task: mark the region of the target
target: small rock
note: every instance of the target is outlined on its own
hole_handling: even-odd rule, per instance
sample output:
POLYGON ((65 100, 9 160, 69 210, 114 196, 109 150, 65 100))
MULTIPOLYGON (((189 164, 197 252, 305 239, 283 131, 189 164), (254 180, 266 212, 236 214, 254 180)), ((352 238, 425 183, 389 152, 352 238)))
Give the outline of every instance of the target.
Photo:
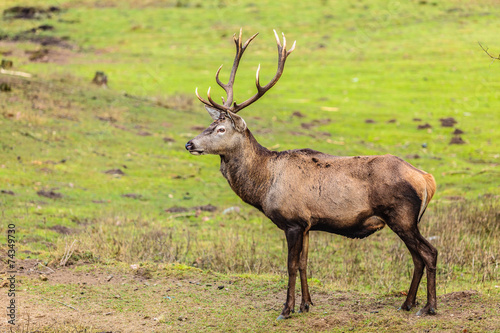
POLYGON ((230 207, 226 209, 222 212, 222 214, 235 213, 239 213, 240 211, 240 207, 236 206, 231 206, 233 207, 230 207))
POLYGON ((48 277, 44 274, 40 274, 39 277, 40 280, 43 281, 47 281, 48 279, 48 277))
POLYGON ((222 285, 217 287, 219 291, 220 290, 224 289, 224 286, 222 285))

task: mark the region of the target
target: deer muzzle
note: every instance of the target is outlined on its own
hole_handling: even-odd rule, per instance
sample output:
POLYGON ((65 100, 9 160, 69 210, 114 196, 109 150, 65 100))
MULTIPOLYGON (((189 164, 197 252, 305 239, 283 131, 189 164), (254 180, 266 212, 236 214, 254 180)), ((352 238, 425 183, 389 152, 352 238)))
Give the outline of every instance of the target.
POLYGON ((199 149, 197 149, 194 144, 192 140, 190 140, 190 141, 186 143, 185 147, 191 154, 196 155, 202 155, 204 151, 205 150, 199 149))

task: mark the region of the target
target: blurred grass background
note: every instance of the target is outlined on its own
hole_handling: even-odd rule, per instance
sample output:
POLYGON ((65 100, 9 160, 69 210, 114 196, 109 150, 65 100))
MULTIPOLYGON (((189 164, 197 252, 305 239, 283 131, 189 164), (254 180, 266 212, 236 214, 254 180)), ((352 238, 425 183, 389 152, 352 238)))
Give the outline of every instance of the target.
MULTIPOLYGON (((286 274, 283 234, 257 211, 243 204, 220 174, 218 156, 193 157, 186 152, 183 145, 211 122, 193 93, 197 86, 202 94, 211 85, 214 96, 223 92, 214 82, 215 70, 224 63, 221 77, 227 79, 234 55, 232 36, 243 26, 244 37, 260 33, 244 55, 235 85, 236 102, 253 95, 255 70, 260 62, 262 83, 275 74, 276 48, 272 29, 285 32, 288 42, 298 41, 279 83, 264 98, 241 113, 261 144, 276 150, 308 147, 335 155, 395 154, 434 175, 439 188, 421 224, 423 235, 431 238, 439 251, 438 293, 472 287, 498 295, 499 268, 498 197, 500 193, 499 162, 499 62, 492 61, 480 47, 478 41, 496 55, 500 50, 498 8, 493 1, 359 1, 350 3, 337 1, 290 2, 254 1, 97 1, 76 0, 53 2, 61 11, 35 20, 9 19, 4 16, 0 26, 0 54, 14 63, 13 69, 33 74, 31 80, 1 75, 0 80, 12 87, 10 92, 0 92, 0 205, 2 219, 0 234, 5 237, 8 223, 15 223, 19 231, 19 258, 34 258, 53 266, 58 264, 68 243, 78 239, 77 248, 68 264, 160 263, 176 262, 226 273, 286 274), (107 90, 90 83, 96 71, 104 71, 108 77, 107 90), (452 127, 441 127, 441 118, 453 117, 457 123, 452 127), (214 213, 189 208, 211 204, 218 207, 214 213), (26 32, 44 24, 53 26, 53 30, 26 32), (240 212, 223 214, 226 208, 239 206, 240 212), (60 199, 43 196, 39 192, 61 194, 60 199), (56 40, 52 45, 41 45, 47 36, 56 40), (185 207, 188 211, 167 212, 173 207, 185 207), (465 144, 449 144, 458 135, 465 144), (33 60, 36 51, 46 55, 33 60), (417 129, 428 122, 431 128, 417 129), (456 128, 465 133, 452 134, 456 128)), ((364 241, 355 241, 319 232, 311 237, 311 277, 332 286, 370 291, 407 289, 413 267, 405 246, 387 229, 364 241)), ((0 11, 21 4, 18 0, 1 2, 0 11)), ((38 1, 24 1, 22 5, 41 6, 38 1)))

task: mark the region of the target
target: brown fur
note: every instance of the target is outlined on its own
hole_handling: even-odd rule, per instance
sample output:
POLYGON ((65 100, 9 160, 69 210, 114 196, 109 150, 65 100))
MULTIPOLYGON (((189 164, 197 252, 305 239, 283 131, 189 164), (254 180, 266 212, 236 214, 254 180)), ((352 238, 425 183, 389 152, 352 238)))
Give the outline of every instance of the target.
POLYGON ((257 93, 245 102, 238 104, 233 102, 233 86, 238 65, 245 49, 255 36, 242 43, 242 30, 238 38, 234 37, 237 50, 228 83, 222 83, 219 78, 220 67, 216 74, 216 82, 226 91, 227 97, 222 106, 213 101, 208 90, 208 100, 203 99, 196 91, 197 96, 215 122, 198 136, 186 144, 186 149, 195 155, 216 154, 221 156, 221 171, 231 187, 240 198, 260 210, 280 228, 285 232, 288 246, 288 269, 289 277, 287 299, 279 319, 289 317, 295 306, 295 287, 298 270, 300 274, 302 294, 300 312, 308 311, 312 303, 307 284, 307 261, 310 230, 320 230, 355 238, 364 238, 387 225, 403 240, 411 253, 415 268, 408 295, 401 308, 407 310, 416 305, 416 294, 425 267, 427 271, 427 304, 417 314, 435 314, 436 304, 435 276, 436 272, 437 251, 420 233, 417 225, 435 191, 435 183, 433 177, 393 155, 344 157, 333 156, 309 149, 272 152, 258 144, 241 117, 235 113, 261 98, 281 78, 286 59, 295 48, 295 42, 290 50, 286 51, 286 41, 283 34, 283 46, 275 30, 279 56, 277 73, 266 86, 260 86, 258 69, 256 76, 257 93))
POLYGON ((424 267, 428 269, 428 303, 420 313, 434 313, 436 307, 435 284, 435 267, 437 252, 420 234, 417 227, 418 220, 434 194, 436 187, 434 179, 431 175, 392 155, 343 157, 330 155, 309 149, 301 149, 278 152, 270 151, 259 144, 247 128, 241 131, 235 129, 231 122, 236 115, 230 118, 220 118, 201 134, 187 144, 188 150, 219 154, 221 158, 221 172, 235 193, 244 201, 260 210, 280 228, 284 230, 289 246, 288 264, 289 268, 289 289, 286 302, 281 317, 287 318, 294 307, 294 293, 296 273, 299 269, 303 293, 300 311, 307 311, 312 304, 307 285, 307 272, 308 234, 310 230, 326 231, 352 238, 364 238, 387 225, 399 235, 408 247, 415 263, 415 272, 407 299, 401 308, 408 310, 415 305, 416 293, 424 267), (225 140, 215 145, 214 130, 224 125, 227 130, 225 140))

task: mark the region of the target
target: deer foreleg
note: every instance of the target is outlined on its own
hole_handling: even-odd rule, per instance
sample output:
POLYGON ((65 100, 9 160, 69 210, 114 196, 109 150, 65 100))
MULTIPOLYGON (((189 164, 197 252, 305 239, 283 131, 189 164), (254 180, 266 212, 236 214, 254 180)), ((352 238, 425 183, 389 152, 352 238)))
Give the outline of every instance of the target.
POLYGON ((302 250, 303 244, 303 236, 304 234, 302 229, 294 227, 285 230, 288 247, 288 270, 289 278, 287 294, 287 298, 284 307, 281 314, 277 319, 285 319, 290 317, 290 313, 294 312, 295 302, 295 288, 297 275, 297 271, 299 267, 300 258, 300 254, 302 250))
POLYGON ((299 267, 302 295, 302 299, 299 312, 308 312, 310 305, 313 305, 309 291, 308 287, 307 278, 307 263, 308 257, 309 235, 309 230, 304 233, 303 239, 302 250, 300 254, 299 267))

